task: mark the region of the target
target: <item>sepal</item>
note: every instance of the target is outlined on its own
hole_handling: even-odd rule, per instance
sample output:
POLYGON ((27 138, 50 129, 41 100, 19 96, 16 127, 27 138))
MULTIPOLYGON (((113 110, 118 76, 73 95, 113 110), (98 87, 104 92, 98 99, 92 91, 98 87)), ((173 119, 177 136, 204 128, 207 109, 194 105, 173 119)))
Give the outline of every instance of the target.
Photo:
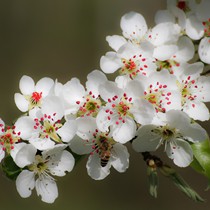
POLYGON ((6 156, 8 157, 5 157, 3 162, 2 163, 2 168, 5 174, 8 178, 12 180, 16 180, 17 176, 19 175, 22 170, 22 169, 17 166, 13 160, 11 156, 6 156))

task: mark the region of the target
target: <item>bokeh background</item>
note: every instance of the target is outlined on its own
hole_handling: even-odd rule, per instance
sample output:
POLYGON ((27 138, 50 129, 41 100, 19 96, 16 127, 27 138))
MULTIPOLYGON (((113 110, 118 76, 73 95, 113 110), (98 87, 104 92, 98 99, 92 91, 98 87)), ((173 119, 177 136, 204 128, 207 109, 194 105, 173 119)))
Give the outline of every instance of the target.
MULTIPOLYGON (((155 11, 165 8, 167 0, 108 0, 104 1, 100 0, 38 0, 34 1, 26 0, 0 0, 0 102, 0 116, 9 124, 21 114, 15 106, 13 98, 15 92, 19 92, 19 80, 23 74, 29 75, 36 81, 45 76, 57 79, 61 82, 65 83, 73 77, 79 77, 83 85, 86 80, 86 75, 91 71, 95 69, 99 69, 99 58, 110 49, 105 40, 106 35, 120 34, 121 32, 119 24, 121 16, 125 13, 132 10, 142 13, 145 17, 149 25, 152 26, 155 11)), ((110 175, 104 181, 95 181, 88 177, 85 166, 86 159, 82 160, 78 166, 69 174, 62 178, 58 178, 59 198, 51 205, 44 203, 37 197, 35 191, 30 198, 22 199, 18 194, 16 190, 15 183, 9 180, 0 171, 0 208, 3 210, 23 209, 38 210, 70 210, 128 210, 170 210, 186 209, 195 210, 209 210, 210 206, 210 192, 204 192, 207 185, 207 180, 199 174, 189 168, 185 169, 177 169, 190 184, 195 189, 206 199, 205 203, 196 203, 190 200, 177 190, 169 180, 161 176, 158 197, 157 199, 152 198, 148 193, 148 189, 145 164, 142 160, 141 156, 132 151, 128 144, 128 147, 131 155, 130 162, 130 166, 127 172, 122 174, 112 170, 110 175)), ((202 125, 207 129, 209 126, 209 122, 202 125)))

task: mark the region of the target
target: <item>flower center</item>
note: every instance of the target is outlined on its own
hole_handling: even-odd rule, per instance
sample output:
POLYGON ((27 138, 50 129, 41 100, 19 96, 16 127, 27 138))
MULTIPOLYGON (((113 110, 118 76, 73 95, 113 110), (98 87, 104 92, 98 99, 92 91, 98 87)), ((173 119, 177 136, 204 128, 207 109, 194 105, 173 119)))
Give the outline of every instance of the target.
POLYGON ((127 96, 125 92, 123 96, 121 99, 120 98, 119 100, 117 95, 112 98, 113 99, 108 99, 109 107, 111 108, 106 109, 106 113, 108 114, 108 120, 112 120, 110 119, 113 118, 117 121, 116 122, 117 125, 121 123, 119 122, 125 123, 126 119, 126 117, 133 118, 134 118, 132 113, 130 113, 130 109, 132 106, 132 98, 127 96))
POLYGON ((38 93, 39 92, 33 92, 32 95, 29 95, 25 96, 26 100, 30 101, 29 102, 29 110, 30 110, 38 106, 38 107, 42 107, 41 106, 42 92, 38 93))
POLYGON ((9 155, 12 149, 13 151, 14 147, 14 144, 20 141, 20 137, 17 137, 21 134, 20 133, 16 134, 13 129, 15 128, 13 126, 12 130, 9 126, 7 129, 7 130, 4 135, 0 136, 0 144, 2 145, 2 149, 8 153, 9 155), (18 136, 15 136, 16 135, 18 136))
MULTIPOLYGON (((191 80, 191 78, 189 75, 188 78, 186 80, 182 80, 182 85, 178 84, 180 87, 181 85, 181 89, 182 99, 181 98, 182 107, 186 102, 188 100, 192 101, 196 99, 197 95, 195 94, 193 94, 193 90, 191 89, 198 89, 198 87, 195 81, 196 80, 191 80)), ((193 107, 195 107, 195 104, 192 104, 193 107)))
MULTIPOLYGON (((50 138, 55 141, 57 142, 61 142, 61 140, 57 133, 56 132, 62 125, 59 120, 55 122, 54 123, 54 119, 50 116, 44 115, 45 116, 40 119, 36 118, 35 120, 34 118, 35 124, 34 129, 38 131, 39 133, 39 138, 43 139, 46 138, 50 138)), ((57 114, 55 113, 53 116, 54 116, 57 114)))
MULTIPOLYGON (((163 69, 167 69, 171 75, 172 74, 174 73, 173 68, 173 66, 178 66, 180 65, 177 61, 173 60, 169 59, 171 60, 161 61, 157 60, 156 63, 157 67, 157 71, 161 71, 163 69)), ((175 59, 175 56, 174 57, 175 59)))
POLYGON ((34 172, 35 174, 39 175, 44 173, 47 169, 48 168, 46 163, 48 162, 46 160, 42 160, 44 159, 39 155, 37 155, 36 154, 34 163, 28 166, 28 168, 29 170, 34 172))
POLYGON ((131 59, 127 60, 126 59, 122 59, 122 62, 124 65, 119 72, 122 75, 129 75, 131 79, 135 78, 140 72, 142 75, 146 75, 147 73, 148 65, 146 63, 147 59, 142 56, 142 54, 139 55, 134 55, 131 59), (138 59, 135 58, 139 57, 138 58, 138 59))
POLYGON ((190 10, 190 8, 188 6, 186 1, 178 1, 177 3, 177 7, 185 12, 189 12, 190 10))
POLYGON ((158 81, 155 86, 151 84, 148 88, 147 91, 144 92, 145 97, 144 98, 150 102, 154 107, 156 110, 156 112, 163 112, 163 114, 166 110, 167 109, 163 106, 172 104, 171 103, 170 96, 171 98, 171 92, 166 91, 167 85, 160 84, 158 81))
MULTIPOLYGON (((89 95, 87 95, 84 103, 82 104, 81 105, 77 113, 77 117, 89 116, 96 117, 99 110, 101 106, 101 101, 98 97, 97 99, 93 94, 92 96, 92 92, 90 92, 89 95)), ((75 103, 79 104, 82 102, 78 101, 75 103)))

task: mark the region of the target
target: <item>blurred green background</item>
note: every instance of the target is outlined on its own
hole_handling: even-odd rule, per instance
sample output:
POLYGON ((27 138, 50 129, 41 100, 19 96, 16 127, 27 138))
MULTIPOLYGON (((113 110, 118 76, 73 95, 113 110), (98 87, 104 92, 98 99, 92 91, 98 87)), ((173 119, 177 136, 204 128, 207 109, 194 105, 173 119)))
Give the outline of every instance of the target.
MULTIPOLYGON (((0 53, 1 77, 0 88, 1 104, 0 115, 8 124, 21 114, 15 106, 13 98, 15 92, 19 92, 19 80, 23 74, 31 76, 36 81, 45 76, 57 79, 61 82, 65 83, 73 77, 79 77, 84 84, 87 74, 94 69, 99 69, 99 58, 110 49, 105 40, 106 35, 120 34, 120 19, 123 14, 132 10, 142 13, 150 25, 153 24, 153 18, 155 13, 158 9, 165 8, 166 0, 108 0, 104 1, 100 0, 38 0, 34 1, 26 0, 0 0, 0 53)), ((86 159, 82 160, 80 164, 69 174, 62 178, 58 178, 59 198, 51 205, 41 202, 34 192, 30 198, 22 199, 18 194, 14 183, 6 178, 0 172, 0 209, 5 210, 22 209, 39 210, 70 210, 128 210, 126 209, 134 210, 138 209, 143 210, 175 210, 179 209, 202 210, 209 210, 210 199, 209 192, 204 191, 207 185, 207 180, 189 168, 185 169, 177 169, 183 176, 207 201, 202 204, 191 201, 175 188, 171 182, 160 175, 160 184, 158 198, 154 199, 149 195, 147 181, 145 166, 140 155, 133 152, 128 145, 131 156, 130 161, 130 167, 126 173, 120 174, 113 170, 109 176, 103 181, 95 181, 88 177, 85 166, 86 159)), ((208 129, 209 122, 202 125, 208 129)))

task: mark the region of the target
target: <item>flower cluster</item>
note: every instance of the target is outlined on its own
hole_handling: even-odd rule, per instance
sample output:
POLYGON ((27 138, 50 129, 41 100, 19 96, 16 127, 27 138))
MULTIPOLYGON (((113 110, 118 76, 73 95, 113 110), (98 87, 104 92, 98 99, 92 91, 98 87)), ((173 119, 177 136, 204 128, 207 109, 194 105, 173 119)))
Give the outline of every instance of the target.
POLYGON ((54 176, 63 176, 72 170, 75 164, 75 157, 71 154, 88 155, 88 160, 86 165, 88 175, 95 180, 100 180, 109 175, 111 166, 119 172, 125 172, 129 165, 129 154, 125 144, 130 141, 134 150, 138 152, 153 152, 163 145, 167 156, 179 167, 188 167, 194 159, 193 145, 208 139, 207 133, 196 121, 204 121, 209 120, 209 111, 205 103, 210 101, 210 77, 203 75, 204 67, 210 64, 210 14, 208 10, 210 6, 210 2, 206 0, 200 2, 172 0, 168 2, 166 10, 158 11, 155 17, 156 26, 149 28, 142 14, 134 12, 129 12, 122 17, 120 23, 122 35, 107 36, 107 41, 112 50, 100 58, 100 70, 95 70, 88 74, 85 86, 80 83, 79 79, 73 78, 64 84, 47 77, 40 79, 36 84, 30 76, 23 76, 19 83, 20 93, 16 93, 14 97, 17 108, 23 113, 12 126, 6 126, 4 122, 0 119, 0 160, 4 161, 7 156, 11 156, 13 161, 20 169, 16 182, 17 190, 21 197, 29 197, 34 187, 44 202, 53 203, 59 194, 54 176), (111 74, 118 71, 115 81, 108 80, 105 74, 111 74))

